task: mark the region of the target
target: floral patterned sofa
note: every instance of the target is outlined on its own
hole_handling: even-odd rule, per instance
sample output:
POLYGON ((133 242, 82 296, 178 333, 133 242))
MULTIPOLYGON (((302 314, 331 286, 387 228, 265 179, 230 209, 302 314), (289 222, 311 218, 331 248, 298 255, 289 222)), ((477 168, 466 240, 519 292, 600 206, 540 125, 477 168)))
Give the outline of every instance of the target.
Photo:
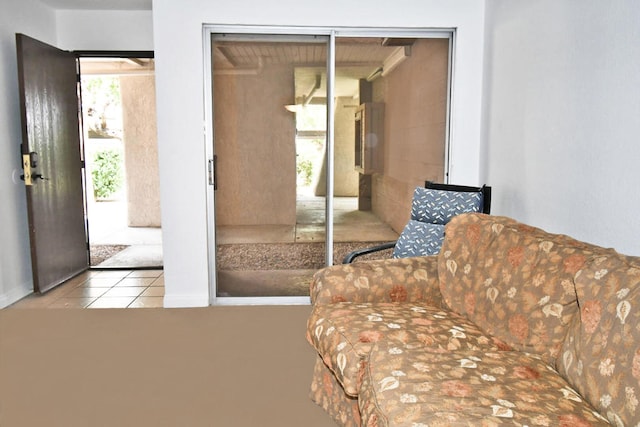
POLYGON ((311 397, 342 426, 596 426, 600 425, 635 426, 640 422, 640 310, 640 258, 629 257, 561 235, 551 234, 507 218, 474 213, 457 216, 447 225, 442 251, 436 256, 370 261, 329 267, 317 272, 311 285, 313 309, 308 321, 307 338, 318 354, 311 389, 311 397))

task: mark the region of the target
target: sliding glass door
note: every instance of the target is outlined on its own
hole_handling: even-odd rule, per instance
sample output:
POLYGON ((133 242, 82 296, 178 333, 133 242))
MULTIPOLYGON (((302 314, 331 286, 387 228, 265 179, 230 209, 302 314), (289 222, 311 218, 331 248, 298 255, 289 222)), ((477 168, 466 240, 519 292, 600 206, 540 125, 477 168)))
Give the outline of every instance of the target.
POLYGON ((314 188, 319 179, 326 148, 326 101, 327 37, 307 36, 240 34, 212 34, 213 120, 216 179, 215 202, 216 269, 216 298, 303 297, 308 295, 309 276, 324 264, 326 220, 323 197, 316 197, 314 188))
POLYGON ((372 34, 351 30, 293 29, 213 27, 205 31, 210 77, 206 102, 210 185, 209 209, 212 298, 213 304, 307 303, 312 273, 327 265, 338 264, 349 250, 395 239, 407 220, 412 189, 426 180, 443 181, 446 167, 446 140, 448 116, 450 33, 442 32, 389 31, 372 34))

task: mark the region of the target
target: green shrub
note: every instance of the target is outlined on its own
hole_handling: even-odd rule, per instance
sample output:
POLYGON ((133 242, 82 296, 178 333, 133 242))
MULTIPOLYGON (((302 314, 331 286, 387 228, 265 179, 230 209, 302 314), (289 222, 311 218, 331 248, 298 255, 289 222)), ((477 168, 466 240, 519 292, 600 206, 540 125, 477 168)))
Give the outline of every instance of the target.
POLYGON ((122 164, 122 157, 121 153, 115 150, 106 150, 95 153, 94 164, 92 172, 94 195, 95 199, 104 199, 108 198, 120 189, 123 181, 122 164))
POLYGON ((313 163, 309 160, 302 160, 297 163, 297 174, 299 178, 301 178, 304 185, 307 186, 311 184, 311 179, 313 171, 313 163))

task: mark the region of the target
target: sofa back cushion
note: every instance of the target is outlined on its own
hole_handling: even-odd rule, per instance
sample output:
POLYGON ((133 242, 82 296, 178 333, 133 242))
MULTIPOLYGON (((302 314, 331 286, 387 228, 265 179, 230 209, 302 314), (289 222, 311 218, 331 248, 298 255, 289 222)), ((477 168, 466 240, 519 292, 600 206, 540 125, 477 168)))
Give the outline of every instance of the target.
POLYGON ((456 312, 462 313, 488 333, 498 338, 515 349, 541 355, 548 363, 555 363, 570 322, 578 310, 573 278, 591 255, 590 245, 577 241, 566 236, 547 233, 540 229, 521 224, 509 218, 479 214, 464 214, 453 219, 445 229, 445 238, 438 262, 441 292, 447 305, 456 312))
POLYGON ((576 276, 576 288, 581 315, 575 317, 565 339, 558 362, 558 370, 574 387, 578 392, 614 425, 639 425, 640 418, 640 258, 626 257, 609 250, 608 254, 596 257, 581 271, 576 276))

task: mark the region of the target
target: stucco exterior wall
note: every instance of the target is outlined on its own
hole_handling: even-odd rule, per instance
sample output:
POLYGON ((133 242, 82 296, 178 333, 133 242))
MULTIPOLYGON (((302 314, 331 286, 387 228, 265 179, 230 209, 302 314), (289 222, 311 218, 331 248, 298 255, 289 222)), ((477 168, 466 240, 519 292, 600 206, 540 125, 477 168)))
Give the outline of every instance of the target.
POLYGON ((123 119, 123 136, 125 155, 125 171, 127 179, 127 191, 128 225, 132 227, 161 227, 157 134, 156 125, 155 92, 155 80, 153 75, 130 75, 120 77, 123 119))
POLYGON ((294 97, 294 75, 292 66, 265 66, 258 75, 214 75, 214 148, 217 158, 216 225, 294 225, 296 220, 295 117, 284 108, 294 97))
MULTIPOLYGON (((334 122, 334 197, 358 197, 358 174, 354 168, 355 155, 354 150, 355 120, 355 108, 351 107, 357 104, 352 98, 338 97, 336 100, 334 122)), ((322 169, 319 175, 315 193, 318 196, 326 196, 326 159, 322 160, 322 169)))
POLYGON ((374 174, 372 182, 372 202, 374 212, 396 231, 400 232, 409 218, 412 195, 415 186, 423 186, 426 180, 444 182, 448 62, 448 39, 423 39, 414 43, 410 56, 386 77, 374 84, 374 102, 385 102, 385 123, 384 174, 374 174))
POLYGON ((334 196, 341 197, 349 196, 354 197, 358 195, 358 174, 354 168, 355 155, 354 150, 355 121, 354 114, 357 109, 350 107, 357 103, 351 98, 346 98, 342 97, 337 99, 336 103, 334 149, 334 196))

